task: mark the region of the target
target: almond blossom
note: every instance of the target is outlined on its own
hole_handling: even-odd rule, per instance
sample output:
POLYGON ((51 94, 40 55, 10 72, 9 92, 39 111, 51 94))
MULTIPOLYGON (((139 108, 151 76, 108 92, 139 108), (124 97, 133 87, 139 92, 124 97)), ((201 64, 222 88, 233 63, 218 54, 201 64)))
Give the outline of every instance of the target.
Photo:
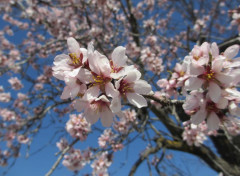
POLYGON ((88 123, 93 124, 97 122, 100 117, 101 123, 102 121, 103 126, 107 127, 112 125, 114 115, 110 108, 110 102, 105 95, 101 95, 100 97, 96 98, 89 99, 89 100, 85 98, 76 100, 75 107, 79 112, 84 111, 83 113, 88 123))
POLYGON ((232 114, 230 115, 238 116, 240 111, 239 110, 238 105, 240 98, 240 93, 233 87, 238 83, 235 79, 237 76, 236 72, 238 65, 238 59, 234 60, 233 58, 238 54, 239 49, 239 45, 234 45, 227 48, 223 54, 219 54, 218 46, 214 43, 211 45, 205 42, 199 47, 195 46, 190 55, 185 57, 185 62, 187 65, 187 73, 189 76, 185 82, 185 87, 187 90, 191 90, 190 95, 187 94, 186 101, 183 105, 185 112, 191 115, 191 122, 197 125, 206 120, 208 128, 212 130, 218 129, 221 124, 223 123, 227 113, 232 114))
POLYGON ((206 124, 204 123, 199 124, 198 126, 193 124, 185 125, 183 135, 182 133, 183 139, 184 140, 186 141, 188 145, 193 146, 191 145, 200 146, 207 138, 207 136, 205 131, 207 130, 206 124))
POLYGON ((127 48, 119 46, 114 49, 111 55, 111 60, 96 50, 94 50, 93 42, 90 42, 87 49, 78 47, 80 46, 74 38, 70 37, 67 42, 70 53, 69 55, 62 54, 55 57, 54 61, 53 74, 56 78, 64 81, 66 85, 61 95, 61 99, 69 99, 67 98, 75 99, 74 104, 75 109, 80 112, 82 111, 87 120, 90 124, 94 124, 100 117, 103 126, 110 126, 113 121, 113 117, 120 114, 121 110, 121 99, 127 100, 132 104, 139 108, 147 106, 147 102, 141 94, 149 94, 151 91, 151 86, 145 81, 140 79, 141 73, 132 65, 128 66, 126 63, 128 58, 125 53, 127 48))
POLYGON ((145 95, 150 93, 151 91, 151 86, 145 81, 140 79, 141 75, 140 71, 134 70, 133 71, 129 71, 126 76, 118 80, 115 84, 116 88, 119 92, 119 96, 113 98, 111 106, 114 112, 119 112, 121 108, 121 98, 122 96, 125 101, 127 99, 130 103, 138 107, 139 108, 146 106, 147 106, 147 102, 145 99, 141 94, 145 95))
POLYGON ((104 152, 103 152, 99 155, 98 156, 93 162, 91 165, 91 166, 93 169, 93 176, 107 176, 109 175, 107 171, 108 167, 112 164, 111 157, 111 155, 106 151, 104 152))
POLYGON ((1 93, 0 94, 0 102, 2 102, 6 103, 10 101, 11 99, 11 95, 8 91, 8 93, 3 93, 5 92, 1 93))
POLYGON ((16 77, 13 77, 8 80, 8 81, 11 85, 14 90, 18 90, 22 88, 23 88, 23 86, 20 80, 16 77))
POLYGON ((75 138, 79 138, 82 141, 86 139, 89 132, 90 132, 91 128, 90 128, 91 126, 86 120, 83 116, 82 114, 76 115, 77 114, 72 114, 71 116, 70 114, 70 118, 69 120, 66 124, 66 129, 71 136, 75 138))

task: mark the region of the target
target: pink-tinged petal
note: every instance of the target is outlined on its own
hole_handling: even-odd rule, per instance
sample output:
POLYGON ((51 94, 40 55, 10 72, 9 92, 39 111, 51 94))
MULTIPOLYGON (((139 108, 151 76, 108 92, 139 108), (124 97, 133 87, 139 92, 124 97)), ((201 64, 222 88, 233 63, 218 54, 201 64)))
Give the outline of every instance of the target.
POLYGON ((98 64, 99 69, 101 73, 108 77, 110 77, 111 69, 110 63, 108 58, 105 56, 99 53, 99 59, 97 64, 98 64))
POLYGON ((86 91, 84 97, 83 95, 83 99, 88 100, 92 100, 97 98, 99 94, 100 90, 98 86, 93 86, 91 87, 86 91))
POLYGON ((201 49, 204 55, 208 56, 210 49, 210 44, 208 42, 204 42, 201 46, 201 49))
POLYGON ((54 60, 53 64, 57 66, 58 65, 68 64, 67 63, 69 59, 70 59, 68 55, 64 54, 59 54, 61 55, 57 55, 54 59, 54 60))
POLYGON ((236 60, 235 58, 233 62, 229 62, 224 68, 231 68, 236 67, 240 67, 240 58, 236 58, 236 60))
POLYGON ((69 76, 65 76, 64 80, 67 85, 71 87, 76 86, 76 80, 78 80, 74 78, 69 76))
POLYGON ((139 76, 139 72, 141 76, 141 73, 139 71, 135 70, 128 72, 127 76, 123 79, 130 83, 135 81, 139 79, 140 77, 139 76))
POLYGON ((72 37, 71 37, 67 39, 67 43, 68 47, 70 53, 76 53, 77 57, 81 56, 80 55, 80 47, 78 42, 72 37))
POLYGON ((204 109, 200 109, 200 110, 195 113, 195 114, 191 116, 191 122, 196 125, 197 125, 204 121, 207 115, 207 113, 204 109))
POLYGON ((215 73, 219 73, 222 69, 223 65, 223 60, 221 59, 215 59, 214 61, 213 59, 212 65, 212 69, 215 73))
POLYGON ((239 45, 235 45, 228 47, 224 52, 224 56, 228 59, 232 59, 233 58, 238 54, 239 50, 239 45))
POLYGON ((220 87, 215 83, 214 82, 210 82, 209 84, 209 88, 208 93, 210 98, 213 102, 218 103, 219 100, 221 96, 221 91, 222 91, 220 87))
POLYGON ((216 103, 216 107, 220 109, 224 109, 227 108, 228 104, 228 100, 225 98, 221 97, 217 104, 216 103))
POLYGON ((233 101, 232 100, 229 104, 228 108, 230 113, 230 114, 235 115, 236 115, 236 111, 238 107, 236 103, 233 101))
POLYGON ((136 93, 141 94, 149 94, 147 93, 151 92, 151 85, 146 82, 145 80, 137 80, 134 84, 133 88, 136 93))
POLYGON ((87 49, 83 48, 80 48, 80 50, 83 55, 82 63, 85 63, 86 62, 88 57, 88 53, 87 49))
POLYGON ((81 99, 80 99, 76 100, 76 102, 74 104, 74 108, 79 112, 83 111, 86 107, 88 103, 88 101, 81 99))
POLYGON ((142 96, 138 94, 134 93, 127 93, 126 95, 129 102, 134 105, 138 107, 139 108, 145 107, 147 106, 147 102, 145 98, 142 96))
POLYGON ((79 93, 83 95, 84 95, 87 90, 87 86, 85 84, 81 84, 80 87, 79 93))
POLYGON ((114 97, 111 102, 110 106, 110 110, 111 109, 113 113, 117 113, 121 111, 121 100, 119 96, 118 97, 114 97))
POLYGON ((119 72, 115 73, 110 73, 110 77, 114 79, 118 79, 126 75, 127 74, 124 69, 120 70, 119 72))
POLYGON ((98 101, 101 100, 101 101, 109 103, 110 102, 108 98, 104 95, 102 95, 94 100, 98 101))
POLYGON ((99 53, 95 51, 96 52, 88 54, 88 58, 89 66, 92 72, 93 72, 98 75, 100 75, 100 70, 98 64, 99 66, 99 62, 100 58, 98 57, 100 57, 99 53))
POLYGON ((223 73, 219 73, 215 75, 215 78, 219 81, 225 86, 229 86, 233 81, 234 80, 234 76, 225 74, 223 73))
POLYGON ((190 75, 196 75, 197 76, 203 74, 205 70, 203 66, 198 65, 195 63, 190 63, 189 67, 190 65, 189 69, 190 67, 190 75))
POLYGON ((207 56, 204 56, 200 57, 196 62, 194 59, 194 62, 198 65, 202 66, 207 64, 209 61, 209 57, 207 56))
POLYGON ((71 88, 71 92, 70 93, 71 99, 73 99, 78 95, 80 88, 80 86, 76 85, 75 87, 71 88))
POLYGON ((106 95, 113 98, 114 97, 120 96, 119 95, 119 91, 115 89, 112 83, 110 82, 109 82, 105 84, 105 91, 106 95))
POLYGON ((217 130, 219 127, 220 122, 219 118, 216 114, 215 112, 211 112, 207 119, 207 125, 210 131, 211 130, 217 130))
POLYGON ((115 86, 117 90, 120 88, 120 84, 123 79, 122 77, 121 79, 120 79, 115 82, 115 86))
POLYGON ((77 76, 79 72, 81 67, 74 69, 68 74, 68 76, 75 77, 77 76))
POLYGON ((70 87, 69 86, 65 86, 61 96, 60 98, 62 99, 66 99, 70 98, 70 87))
POLYGON ((127 57, 125 54, 126 48, 121 46, 119 46, 113 50, 112 57, 113 62, 115 66, 122 67, 126 65, 127 57))
POLYGON ((93 78, 92 74, 89 70, 82 68, 81 68, 77 76, 76 76, 82 83, 87 84, 94 81, 93 78))
POLYGON ((103 126, 106 127, 110 127, 112 125, 113 121, 113 116, 114 116, 112 112, 108 109, 106 108, 103 112, 102 111, 100 116, 102 117, 100 119, 103 126))
POLYGON ((201 89, 201 87, 204 82, 204 80, 199 78, 194 77, 190 77, 187 81, 186 79, 185 86, 186 88, 190 90, 198 90, 200 87, 201 89))
POLYGON ((211 52, 213 57, 216 58, 219 54, 219 50, 217 45, 215 41, 214 43, 211 44, 211 52))
POLYGON ((84 112, 85 118, 88 123, 93 124, 97 122, 99 118, 99 114, 95 112, 91 112, 93 111, 90 109, 89 109, 84 112))

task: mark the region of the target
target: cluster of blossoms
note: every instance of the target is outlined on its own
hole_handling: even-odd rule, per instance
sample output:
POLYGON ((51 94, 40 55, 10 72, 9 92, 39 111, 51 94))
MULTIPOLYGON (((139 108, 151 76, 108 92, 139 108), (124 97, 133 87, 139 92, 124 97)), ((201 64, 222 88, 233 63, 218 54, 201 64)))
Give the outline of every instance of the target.
POLYGON ((75 138, 79 138, 82 142, 83 141, 87 138, 88 133, 91 131, 91 126, 86 120, 83 116, 82 114, 76 115, 77 114, 73 114, 71 115, 69 120, 66 124, 66 129, 71 136, 75 138))
POLYGON ((74 98, 78 97, 74 103, 74 108, 80 112, 84 111, 83 113, 87 121, 92 124, 97 122, 100 117, 103 126, 110 126, 113 121, 113 117, 121 112, 121 104, 122 98, 125 102, 127 100, 132 104, 139 108, 147 106, 147 102, 142 95, 151 93, 151 86, 145 81, 140 79, 141 74, 133 65, 131 66, 126 65, 127 57, 125 54, 125 48, 120 46, 115 48, 111 56, 111 60, 94 49, 92 43, 88 44, 88 49, 80 48, 78 42, 72 37, 67 39, 68 48, 70 53, 68 55, 64 54, 56 56, 54 60, 53 75, 54 76, 59 79, 65 81, 66 85, 61 96, 62 99, 74 98))
POLYGON ((103 133, 98 139, 98 143, 101 149, 102 148, 107 148, 110 144, 111 146, 114 151, 121 150, 123 148, 123 144, 120 143, 115 140, 117 136, 116 133, 115 135, 111 129, 105 129, 103 133))
POLYGON ((232 10, 229 12, 232 17, 231 25, 233 26, 237 26, 238 28, 239 33, 240 31, 240 5, 237 9, 233 10, 232 10))
MULTIPOLYGON (((240 72, 239 68, 240 64, 239 58, 234 58, 239 53, 239 45, 234 45, 227 48, 223 53, 219 54, 219 49, 216 43, 209 44, 205 42, 200 46, 195 45, 189 55, 185 57, 182 64, 177 63, 172 74, 170 79, 162 79, 157 82, 158 86, 162 88, 162 92, 157 92, 155 96, 164 96, 168 98, 172 96, 178 97, 180 87, 183 95, 186 95, 186 100, 183 106, 186 113, 191 116, 191 122, 196 125, 201 123, 206 120, 208 129, 215 130, 219 128, 219 125, 228 119, 235 119, 230 117, 231 116, 235 117, 240 115, 240 110, 238 106, 240 99, 240 94, 236 88, 236 86, 240 81, 240 72)), ((234 125, 238 125, 236 122, 234 125)))
POLYGON ((148 70, 149 70, 158 75, 164 70, 164 66, 162 65, 163 63, 162 59, 157 56, 151 51, 149 47, 146 48, 141 51, 141 57, 140 57, 143 63, 146 64, 148 70))
POLYGON ((114 125, 114 129, 120 133, 123 134, 127 134, 129 130, 131 127, 131 125, 137 125, 138 123, 136 116, 136 111, 132 109, 133 110, 128 109, 126 110, 124 110, 120 119, 120 120, 115 122, 114 125))
POLYGON ((107 151, 103 152, 99 155, 97 157, 93 162, 91 165, 92 169, 93 167, 93 171, 92 175, 95 176, 106 176, 110 175, 108 173, 108 168, 112 163, 112 156, 110 153, 109 155, 107 151))
POLYGON ((21 90, 19 89, 23 88, 23 86, 20 80, 16 77, 13 77, 11 78, 7 81, 11 84, 12 88, 12 89, 17 90, 21 90))
MULTIPOLYGON (((62 163, 62 164, 70 170, 75 171, 77 171, 81 169, 87 164, 90 162, 92 155, 92 153, 90 149, 89 148, 83 151, 81 151, 78 149, 70 148, 67 155, 64 155, 64 159, 62 163)), ((56 144, 60 151, 62 151, 68 147, 69 145, 66 139, 64 138, 63 138, 56 144)))
POLYGON ((183 123, 184 127, 184 131, 182 135, 184 140, 186 141, 188 145, 193 146, 191 145, 199 146, 206 140, 208 135, 212 135, 216 134, 216 131, 208 131, 208 129, 206 123, 204 121, 198 125, 193 124, 189 121, 183 123))
POLYGON ((187 66, 186 71, 187 79, 184 80, 184 88, 190 92, 186 97, 186 101, 183 106, 185 112, 191 116, 191 122, 197 125, 206 120, 208 128, 211 130, 214 130, 218 129, 220 124, 222 124, 225 119, 228 119, 227 116, 239 116, 239 109, 238 104, 240 101, 240 94, 236 88, 236 86, 239 82, 239 76, 240 72, 239 67, 240 65, 239 58, 232 59, 239 53, 239 45, 234 45, 226 49, 224 53, 219 54, 218 46, 214 43, 210 44, 206 42, 199 46, 195 46, 188 56, 184 57, 184 64, 187 66))

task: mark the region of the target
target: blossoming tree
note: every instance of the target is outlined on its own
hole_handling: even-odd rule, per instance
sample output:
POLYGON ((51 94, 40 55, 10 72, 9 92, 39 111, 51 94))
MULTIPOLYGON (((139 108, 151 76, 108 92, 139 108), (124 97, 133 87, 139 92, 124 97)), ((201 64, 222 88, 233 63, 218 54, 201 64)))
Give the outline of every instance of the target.
POLYGON ((240 80, 240 60, 239 53, 240 35, 240 12, 239 1, 214 0, 210 1, 198 0, 76 0, 1 0, 0 5, 1 18, 0 28, 0 103, 0 166, 9 167, 22 152, 21 148, 26 145, 30 148, 36 136, 43 129, 43 123, 48 123, 52 130, 56 124, 60 125, 64 132, 56 130, 54 141, 59 151, 55 163, 46 170, 46 176, 51 175, 60 164, 80 175, 86 165, 91 165, 93 175, 109 175, 108 167, 114 167, 114 154, 135 143, 137 138, 145 142, 145 150, 138 155, 132 156, 136 161, 127 173, 133 176, 141 165, 148 164, 149 174, 153 172, 159 175, 176 173, 171 169, 166 169, 165 160, 171 160, 172 156, 166 155, 167 151, 179 151, 195 155, 217 172, 227 176, 240 176, 240 110, 239 106, 240 100, 239 84, 240 80), (91 135, 99 136, 95 146, 81 148, 76 144, 89 142, 91 135))

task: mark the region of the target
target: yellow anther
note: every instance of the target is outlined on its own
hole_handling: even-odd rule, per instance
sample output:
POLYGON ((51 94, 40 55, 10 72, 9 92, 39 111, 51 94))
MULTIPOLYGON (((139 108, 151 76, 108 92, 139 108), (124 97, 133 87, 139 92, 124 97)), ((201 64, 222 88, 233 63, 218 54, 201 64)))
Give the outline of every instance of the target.
POLYGON ((69 55, 74 65, 75 64, 76 65, 80 63, 80 58, 77 57, 76 53, 70 53, 69 55))

